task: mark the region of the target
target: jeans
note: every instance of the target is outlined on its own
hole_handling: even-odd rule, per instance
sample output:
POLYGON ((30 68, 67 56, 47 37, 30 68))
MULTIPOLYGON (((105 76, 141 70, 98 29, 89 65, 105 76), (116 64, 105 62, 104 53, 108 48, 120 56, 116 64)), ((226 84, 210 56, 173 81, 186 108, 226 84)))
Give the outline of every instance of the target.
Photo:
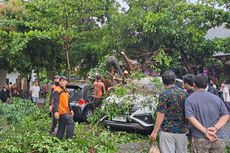
POLYGON ((73 137, 74 133, 74 125, 75 125, 72 117, 68 114, 64 114, 60 115, 60 116, 58 124, 58 128, 57 135, 56 134, 57 138, 62 139, 63 139, 65 132, 66 134, 66 138, 68 139, 73 137))
POLYGON ((39 101, 39 97, 32 97, 33 104, 34 103, 38 103, 39 101))

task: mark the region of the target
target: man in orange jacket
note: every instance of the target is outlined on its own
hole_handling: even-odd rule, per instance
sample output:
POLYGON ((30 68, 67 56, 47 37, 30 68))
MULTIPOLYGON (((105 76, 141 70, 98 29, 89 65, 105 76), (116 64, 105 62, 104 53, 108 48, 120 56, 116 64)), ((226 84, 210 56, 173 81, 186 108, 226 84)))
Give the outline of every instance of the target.
POLYGON ((65 133, 66 131, 66 138, 68 139, 73 137, 74 131, 74 125, 73 116, 74 114, 70 106, 69 99, 69 94, 67 90, 66 91, 66 86, 68 82, 66 78, 67 77, 61 76, 59 80, 59 85, 54 91, 53 97, 54 111, 54 115, 57 120, 58 118, 58 128, 57 135, 56 135, 59 139, 63 139, 65 133))

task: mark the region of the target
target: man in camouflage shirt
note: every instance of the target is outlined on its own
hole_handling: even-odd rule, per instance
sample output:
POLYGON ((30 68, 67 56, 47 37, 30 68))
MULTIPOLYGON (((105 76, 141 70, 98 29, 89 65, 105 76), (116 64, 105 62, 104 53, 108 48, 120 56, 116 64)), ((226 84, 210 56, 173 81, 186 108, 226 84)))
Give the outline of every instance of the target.
POLYGON ((152 140, 155 140, 160 129, 160 147, 161 153, 186 153, 187 151, 187 138, 186 133, 188 129, 187 128, 187 124, 185 120, 184 111, 184 103, 187 96, 187 93, 175 85, 175 81, 176 77, 174 72, 170 71, 166 71, 162 76, 162 78, 165 89, 161 95, 159 97, 159 103, 157 109, 157 115, 155 124, 154 129, 151 134, 150 136, 152 140))

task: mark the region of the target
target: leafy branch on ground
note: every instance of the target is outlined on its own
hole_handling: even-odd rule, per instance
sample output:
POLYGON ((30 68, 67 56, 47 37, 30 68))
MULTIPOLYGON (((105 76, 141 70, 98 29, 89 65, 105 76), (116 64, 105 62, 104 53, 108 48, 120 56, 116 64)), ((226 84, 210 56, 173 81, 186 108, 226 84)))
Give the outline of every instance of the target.
POLYGON ((40 109, 33 105, 30 100, 12 99, 12 104, 6 104, 0 103, 0 123, 1 121, 0 130, 0 151, 8 153, 20 153, 29 152, 44 153, 59 152, 63 153, 68 152, 74 152, 83 153, 87 152, 92 148, 98 152, 116 152, 117 148, 117 144, 121 144, 130 142, 135 141, 139 141, 148 137, 135 134, 128 134, 124 132, 112 132, 100 126, 89 124, 75 124, 75 137, 71 140, 65 140, 61 141, 54 137, 49 137, 48 132, 50 129, 50 120, 48 113, 47 108, 42 108, 40 109))

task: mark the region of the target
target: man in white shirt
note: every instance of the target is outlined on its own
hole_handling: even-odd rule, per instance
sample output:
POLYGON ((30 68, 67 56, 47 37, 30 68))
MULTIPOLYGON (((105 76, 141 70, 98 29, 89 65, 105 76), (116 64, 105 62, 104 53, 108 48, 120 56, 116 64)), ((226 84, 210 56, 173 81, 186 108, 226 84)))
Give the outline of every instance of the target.
POLYGON ((40 88, 38 84, 38 83, 37 79, 32 85, 30 88, 31 98, 32 96, 32 101, 36 104, 37 104, 39 100, 39 96, 40 88))
POLYGON ((221 85, 221 89, 220 89, 222 92, 222 96, 224 97, 222 97, 225 104, 229 112, 230 112, 230 98, 229 91, 228 87, 227 87, 225 82, 222 82, 221 85))

